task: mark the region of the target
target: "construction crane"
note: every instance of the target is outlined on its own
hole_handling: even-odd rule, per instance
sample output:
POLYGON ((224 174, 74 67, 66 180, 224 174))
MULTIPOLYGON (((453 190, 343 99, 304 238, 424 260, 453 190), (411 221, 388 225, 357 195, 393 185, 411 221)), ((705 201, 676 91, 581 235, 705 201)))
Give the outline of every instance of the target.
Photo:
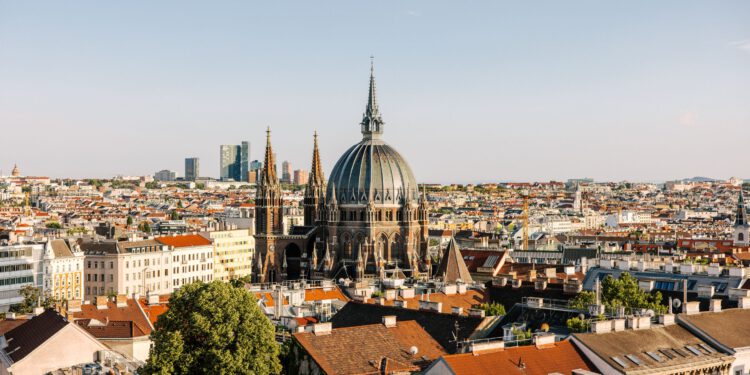
POLYGON ((529 193, 527 190, 523 190, 521 193, 523 197, 523 213, 522 218, 523 222, 522 233, 523 242, 522 247, 523 250, 529 250, 529 230, 528 226, 529 222, 529 193))

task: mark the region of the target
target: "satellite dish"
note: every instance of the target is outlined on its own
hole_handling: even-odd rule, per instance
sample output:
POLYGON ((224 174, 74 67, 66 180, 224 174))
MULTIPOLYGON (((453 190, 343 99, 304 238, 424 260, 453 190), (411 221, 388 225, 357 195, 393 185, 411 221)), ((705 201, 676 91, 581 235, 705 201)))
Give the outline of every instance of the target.
POLYGON ((585 318, 585 316, 582 312, 581 314, 579 314, 578 318, 582 320, 586 319, 585 318))
POLYGON ((416 356, 418 352, 418 348, 415 346, 411 346, 409 350, 409 351, 412 356, 416 356))
POLYGON ((681 307, 682 303, 679 299, 673 299, 672 304, 673 309, 677 310, 681 307))

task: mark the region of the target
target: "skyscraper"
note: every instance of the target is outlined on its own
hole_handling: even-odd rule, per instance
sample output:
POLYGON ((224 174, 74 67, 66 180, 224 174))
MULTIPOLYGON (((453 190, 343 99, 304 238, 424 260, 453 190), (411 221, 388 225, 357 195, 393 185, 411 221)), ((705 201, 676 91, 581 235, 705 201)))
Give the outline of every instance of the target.
POLYGON ((299 169, 294 171, 294 178, 293 183, 296 185, 303 185, 307 184, 308 180, 308 171, 304 169, 299 169))
POLYGON ((185 158, 185 172, 184 176, 185 180, 190 181, 194 181, 199 178, 199 158, 195 157, 190 158, 185 158))
POLYGON ((242 181, 241 175, 241 146, 237 145, 220 145, 220 172, 219 176, 221 180, 227 180, 242 181))
POLYGON ((250 146, 248 141, 242 141, 241 144, 240 170, 239 181, 249 181, 248 175, 249 169, 249 164, 250 146))
POLYGON ((281 182, 286 183, 291 183, 293 178, 292 167, 290 162, 285 160, 282 164, 282 169, 281 182))

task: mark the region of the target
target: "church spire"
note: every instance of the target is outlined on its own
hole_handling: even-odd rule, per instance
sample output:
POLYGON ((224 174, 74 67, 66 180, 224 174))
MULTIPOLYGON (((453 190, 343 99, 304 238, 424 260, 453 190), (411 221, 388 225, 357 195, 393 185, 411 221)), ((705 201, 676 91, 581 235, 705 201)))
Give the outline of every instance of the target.
POLYGON ((735 226, 748 226, 748 223, 746 209, 744 201, 743 191, 741 187, 738 199, 736 217, 735 222, 735 226))
POLYGON ((366 139, 378 138, 382 132, 384 123, 382 119, 377 101, 376 90, 376 85, 374 75, 374 57, 371 55, 371 67, 369 87, 367 106, 361 124, 361 128, 363 136, 366 139))
POLYGON ((311 171, 308 182, 308 185, 312 185, 314 184, 320 186, 324 185, 324 177, 320 160, 318 145, 318 137, 317 130, 314 134, 314 146, 313 151, 311 171))
POLYGON ((273 184, 277 183, 276 172, 276 167, 273 153, 271 143, 270 131, 270 127, 268 127, 266 132, 267 134, 267 140, 265 154, 264 164, 260 183, 266 185, 273 184))

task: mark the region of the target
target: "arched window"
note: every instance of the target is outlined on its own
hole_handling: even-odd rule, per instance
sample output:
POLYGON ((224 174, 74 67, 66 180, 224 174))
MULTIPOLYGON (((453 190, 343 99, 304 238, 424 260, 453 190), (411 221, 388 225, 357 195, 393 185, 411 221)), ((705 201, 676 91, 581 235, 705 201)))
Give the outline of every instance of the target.
POLYGON ((744 233, 740 232, 739 234, 738 232, 737 241, 740 242, 744 242, 744 233))

